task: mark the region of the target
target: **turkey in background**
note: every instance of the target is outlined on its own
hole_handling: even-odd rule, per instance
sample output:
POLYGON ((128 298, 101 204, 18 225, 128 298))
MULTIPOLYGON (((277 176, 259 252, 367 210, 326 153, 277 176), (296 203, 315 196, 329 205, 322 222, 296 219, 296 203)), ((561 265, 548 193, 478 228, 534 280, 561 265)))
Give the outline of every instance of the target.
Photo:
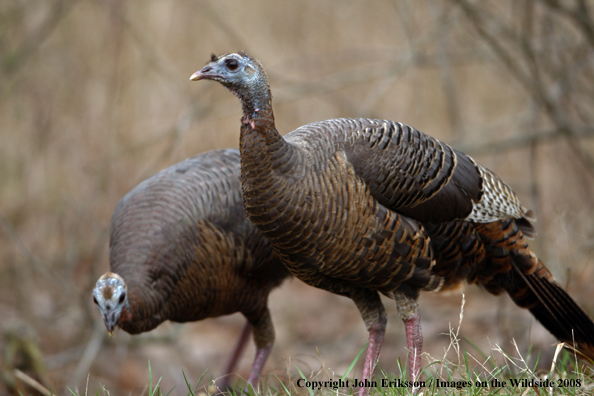
POLYGON ((93 298, 99 309, 109 333, 113 332, 116 325, 132 335, 152 330, 164 321, 187 322, 240 312, 248 319, 225 371, 225 376, 219 387, 224 390, 229 385, 230 377, 252 329, 257 350, 248 383, 255 385, 273 345, 275 334, 267 304, 268 293, 290 275, 273 250, 271 244, 246 218, 241 195, 239 155, 238 150, 217 150, 198 155, 170 167, 142 182, 119 201, 112 216, 110 236, 110 271, 98 280, 93 293, 93 298))

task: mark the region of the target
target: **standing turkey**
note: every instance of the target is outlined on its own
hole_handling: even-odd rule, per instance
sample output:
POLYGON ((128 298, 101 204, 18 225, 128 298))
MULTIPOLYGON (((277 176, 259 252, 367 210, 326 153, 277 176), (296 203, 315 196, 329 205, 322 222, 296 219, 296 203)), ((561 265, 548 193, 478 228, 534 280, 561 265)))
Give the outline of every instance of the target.
MULTIPOLYGON (((464 281, 478 284, 494 294, 507 292, 516 304, 529 310, 556 338, 577 346, 584 354, 594 358, 594 323, 559 285, 530 249, 525 238, 532 235, 531 212, 524 209, 511 189, 488 170, 466 155, 406 125, 390 121, 367 119, 336 119, 312 123, 281 137, 275 126, 268 78, 260 63, 249 55, 240 52, 216 56, 190 80, 217 80, 241 100, 243 110, 240 139, 242 191, 248 218, 265 234, 293 275, 311 285, 353 299, 370 333, 362 380, 373 377, 385 331, 386 317, 378 292, 396 300, 399 315, 405 324, 409 352, 408 369, 413 382, 419 378, 422 338, 417 301, 420 291, 437 291, 455 286, 464 281)), ((363 386, 359 394, 367 393, 363 386)))
MULTIPOLYGON (((152 330, 164 321, 187 322, 240 312, 248 319, 225 373, 232 373, 252 328, 257 349, 248 384, 255 384, 274 343, 274 330, 267 305, 268 293, 290 275, 267 240, 246 218, 240 190, 240 158, 238 150, 220 150, 205 153, 183 161, 164 170, 141 183, 120 200, 112 216, 110 235, 110 271, 99 279, 93 291, 93 298, 100 311, 108 331, 112 333, 116 325, 132 335, 152 330)), ((225 390, 230 379, 227 374, 220 387, 225 390)))

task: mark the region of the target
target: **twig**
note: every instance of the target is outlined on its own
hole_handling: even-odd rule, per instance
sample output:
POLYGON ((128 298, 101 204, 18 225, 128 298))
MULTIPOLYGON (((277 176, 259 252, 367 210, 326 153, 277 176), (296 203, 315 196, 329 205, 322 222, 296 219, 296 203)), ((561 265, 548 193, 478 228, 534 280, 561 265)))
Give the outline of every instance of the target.
POLYGON ((454 81, 454 76, 452 68, 452 61, 450 51, 450 30, 448 20, 448 16, 451 12, 446 9, 445 3, 429 2, 434 8, 438 8, 434 5, 440 4, 440 9, 434 11, 437 22, 439 34, 437 39, 438 43, 437 54, 436 58, 443 92, 446 99, 446 104, 448 119, 453 136, 454 142, 462 141, 464 137, 464 130, 460 113, 460 109, 457 90, 454 81))
POLYGON ((20 48, 13 50, 11 55, 4 57, 2 67, 5 73, 9 74, 13 72, 31 56, 34 52, 52 33, 67 13, 74 1, 57 0, 51 5, 51 9, 45 19, 37 28, 34 32, 24 39, 20 48))
POLYGON ((15 368, 14 371, 14 376, 33 388, 45 396, 52 396, 52 392, 36 380, 20 370, 15 368))
POLYGON ((574 10, 562 5, 558 0, 538 0, 542 3, 554 10, 574 20, 581 29, 584 35, 589 42, 590 46, 594 48, 594 25, 587 5, 585 1, 579 0, 577 5, 574 10))
MULTIPOLYGON (((557 127, 560 134, 565 138, 573 152, 577 154, 578 158, 589 173, 594 177, 594 160, 575 139, 575 131, 559 101, 554 99, 546 89, 540 71, 539 63, 532 48, 527 41, 510 34, 508 29, 503 28, 499 29, 519 46, 520 56, 513 56, 503 45, 496 35, 487 29, 488 24, 486 18, 481 15, 477 8, 472 5, 466 0, 453 0, 461 6, 481 37, 492 49, 511 73, 524 87, 542 108, 544 112, 557 127), (524 72, 517 59, 525 59, 528 64, 529 72, 524 72)), ((490 22, 495 23, 496 18, 489 18, 490 22)))
MULTIPOLYGON (((557 139, 566 136, 565 131, 560 129, 553 129, 553 130, 538 132, 528 135, 522 135, 496 142, 489 142, 484 144, 470 145, 465 145, 463 144, 456 147, 471 154, 496 153, 516 149, 520 149, 533 144, 557 139)), ((576 131, 571 135, 576 138, 585 138, 594 136, 594 126, 592 127, 585 127, 575 130, 576 131)))
POLYGON ((219 12, 213 6, 213 4, 218 4, 217 2, 203 1, 198 2, 190 2, 193 6, 198 8, 201 13, 207 12, 209 17, 205 19, 215 22, 213 23, 220 28, 221 33, 227 35, 232 42, 232 46, 249 51, 248 43, 243 39, 243 35, 238 32, 234 24, 227 23, 228 18, 221 16, 219 12))
POLYGON ((83 345, 79 345, 62 351, 53 355, 47 356, 44 357, 44 361, 47 368, 51 370, 60 368, 64 366, 69 363, 79 359, 84 350, 85 346, 83 345))
MULTIPOLYGON (((154 44, 154 40, 146 37, 147 29, 138 29, 135 25, 125 14, 121 9, 116 8, 115 11, 110 8, 111 17, 113 18, 124 27, 129 36, 135 44, 135 47, 145 59, 148 65, 152 66, 158 73, 161 77, 168 76, 168 87, 171 89, 175 88, 179 92, 185 89, 186 81, 178 78, 183 73, 177 69, 176 65, 158 52, 154 44)), ((119 8, 119 2, 101 2, 101 4, 107 7, 112 7, 115 3, 119 8)))
MULTIPOLYGON (((473 24, 479 35, 491 48, 496 55, 521 84, 528 90, 530 90, 531 82, 529 77, 520 67, 514 59, 514 56, 507 51, 504 47, 486 28, 487 24, 485 20, 473 6, 467 0, 452 0, 461 6, 471 23, 473 24)), ((490 18, 491 22, 495 20, 490 18)))
POLYGON ((23 254, 26 258, 38 272, 55 281, 63 287, 68 288, 72 287, 65 280, 57 276, 50 270, 48 265, 40 259, 33 253, 21 238, 6 216, 0 210, 0 225, 6 234, 13 243, 23 254))
POLYGON ((552 375, 555 368, 556 363, 559 355, 565 344, 564 342, 560 342, 562 343, 558 343, 556 348, 555 351, 554 356, 551 363, 551 367, 549 372, 546 377, 546 378, 550 378, 552 375))
POLYGON ((102 323, 96 322, 92 335, 87 345, 72 378, 72 383, 77 384, 84 379, 86 373, 88 373, 94 360, 98 353, 102 345, 105 334, 105 330, 102 323))

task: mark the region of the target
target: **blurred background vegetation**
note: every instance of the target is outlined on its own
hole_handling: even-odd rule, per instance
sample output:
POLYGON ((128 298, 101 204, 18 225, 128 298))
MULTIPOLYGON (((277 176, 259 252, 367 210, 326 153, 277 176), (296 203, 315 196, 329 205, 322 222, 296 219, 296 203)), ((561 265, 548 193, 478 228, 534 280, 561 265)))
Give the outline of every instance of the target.
MULTIPOLYGON (((594 27, 591 0, 463 0, 291 1, 187 0, 127 2, 116 0, 13 0, 0 3, 0 393, 36 393, 22 378, 33 378, 61 395, 69 387, 83 393, 88 375, 91 394, 102 384, 114 394, 140 394, 148 379, 147 360, 151 361, 153 378, 163 377, 163 389, 185 389, 182 371, 194 383, 206 368, 210 377, 219 375, 244 319, 238 315, 186 325, 165 324, 149 334, 132 337, 119 330, 109 339, 89 294, 97 278, 108 269, 108 231, 110 216, 118 200, 141 180, 180 160, 211 149, 238 146, 240 107, 238 101, 216 83, 190 83, 187 78, 210 58, 210 54, 244 50, 260 59, 270 74, 278 129, 284 134, 308 122, 337 117, 372 117, 402 121, 467 152, 502 177, 538 215, 538 235, 531 246, 587 312, 594 315, 594 243, 594 27)), ((293 279, 271 295, 271 307, 278 338, 265 372, 285 378, 296 364, 305 372, 328 368, 342 374, 367 340, 366 331, 351 301, 307 287, 293 279)), ((531 344, 542 348, 543 361, 554 353, 553 338, 506 297, 494 298, 473 287, 466 288, 465 318, 459 334, 487 351, 496 343, 509 350, 514 336, 525 354, 531 344)), ((457 324, 462 294, 456 292, 449 295, 422 295, 421 308, 426 350, 433 356, 442 356, 450 322, 457 324)), ((404 332, 393 302, 387 301, 389 324, 380 365, 389 372, 396 372, 395 361, 406 356, 404 332)), ((242 362, 240 374, 246 376, 254 353, 251 346, 242 362)))

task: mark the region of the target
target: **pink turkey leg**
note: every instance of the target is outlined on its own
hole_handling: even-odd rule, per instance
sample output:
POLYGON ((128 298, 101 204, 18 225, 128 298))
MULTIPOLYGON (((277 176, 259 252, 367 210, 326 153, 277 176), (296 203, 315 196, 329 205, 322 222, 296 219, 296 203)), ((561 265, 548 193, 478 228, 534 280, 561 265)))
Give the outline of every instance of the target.
POLYGON ((264 365, 270 354, 272 349, 272 344, 262 348, 257 348, 256 355, 249 378, 244 388, 244 392, 248 393, 248 387, 251 386, 253 387, 258 381, 264 365))
MULTIPOLYGON (((386 328, 386 322, 385 318, 380 317, 378 321, 369 328, 369 341, 366 353, 366 357, 361 381, 369 380, 370 382, 373 378, 375 370, 379 357, 381 348, 383 341, 386 328)), ((369 389, 363 386, 359 388, 359 396, 366 396, 369 389)))
MULTIPOLYGON (((414 315, 408 319, 404 320, 406 332, 407 344, 409 350, 408 361, 408 368, 410 379, 414 383, 419 380, 421 368, 421 356, 423 340, 421 327, 420 324, 420 317, 417 310, 414 315)), ((420 389, 413 387, 413 393, 416 394, 420 389)))
POLYGON ((242 354, 246 346, 249 337, 252 331, 252 327, 248 321, 246 321, 234 348, 230 358, 227 364, 224 372, 225 374, 218 387, 223 392, 230 388, 231 374, 235 371, 238 361, 242 354))

